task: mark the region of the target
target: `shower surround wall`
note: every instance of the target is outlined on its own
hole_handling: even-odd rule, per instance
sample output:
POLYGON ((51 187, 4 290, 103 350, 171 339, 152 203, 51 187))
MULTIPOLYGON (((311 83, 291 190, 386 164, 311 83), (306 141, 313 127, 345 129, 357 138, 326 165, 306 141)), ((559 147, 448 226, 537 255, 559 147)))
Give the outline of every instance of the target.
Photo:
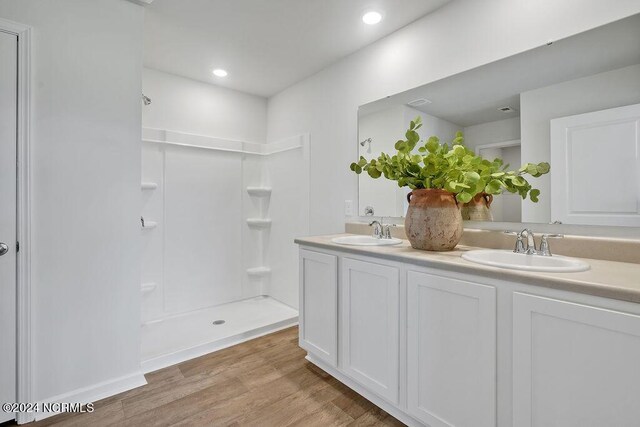
POLYGON ((233 91, 152 70, 144 69, 143 92, 152 99, 152 104, 143 108, 142 189, 144 227, 142 231, 143 248, 142 295, 142 351, 143 369, 147 371, 210 351, 249 336, 294 323, 297 315, 297 257, 293 237, 308 234, 308 137, 297 136, 265 145, 266 99, 233 91), (213 326, 212 321, 227 320, 223 326, 213 326))

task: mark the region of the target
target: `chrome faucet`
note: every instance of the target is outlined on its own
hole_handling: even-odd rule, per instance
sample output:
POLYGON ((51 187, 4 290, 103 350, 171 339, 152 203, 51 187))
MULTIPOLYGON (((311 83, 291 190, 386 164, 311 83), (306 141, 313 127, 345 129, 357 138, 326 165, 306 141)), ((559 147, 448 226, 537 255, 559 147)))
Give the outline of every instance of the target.
POLYGON ((537 254, 537 252, 535 244, 534 233, 529 229, 523 229, 520 234, 524 237, 525 235, 527 239, 527 247, 525 252, 524 253, 528 255, 533 255, 537 254))
POLYGON ((383 238, 383 232, 384 228, 382 224, 382 219, 379 221, 375 220, 370 223, 369 226, 373 226, 374 228, 372 234, 372 236, 379 239, 383 238))
POLYGON ((392 239, 391 232, 391 227, 396 226, 392 224, 386 225, 382 224, 383 220, 382 217, 380 221, 375 220, 370 223, 369 226, 374 226, 372 236, 379 239, 392 239))
POLYGON ((542 234, 540 246, 538 250, 536 250, 534 234, 530 229, 525 229, 518 233, 511 231, 505 231, 506 234, 516 235, 517 237, 516 243, 513 252, 516 253, 531 255, 552 256, 548 241, 548 238, 561 238, 565 236, 561 234, 542 234), (526 248, 524 241, 525 237, 527 241, 526 248))
POLYGON ((517 238, 515 247, 513 252, 518 253, 525 253, 525 249, 524 244, 522 233, 517 233, 517 238))
POLYGON ((539 251, 539 255, 546 256, 552 256, 552 255, 548 242, 547 238, 561 238, 565 236, 561 234, 543 234, 541 240, 539 251))

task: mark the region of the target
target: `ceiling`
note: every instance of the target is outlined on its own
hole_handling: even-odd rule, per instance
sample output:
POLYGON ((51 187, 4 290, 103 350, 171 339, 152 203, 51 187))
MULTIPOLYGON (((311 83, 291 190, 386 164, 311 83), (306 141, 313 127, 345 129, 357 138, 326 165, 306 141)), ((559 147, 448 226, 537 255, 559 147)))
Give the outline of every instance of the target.
POLYGON ((627 18, 532 50, 379 100, 361 107, 358 114, 368 114, 398 105, 405 105, 414 100, 424 98, 432 102, 414 108, 461 126, 469 126, 519 116, 520 93, 527 91, 640 63, 640 14, 627 18), (504 113, 497 109, 504 106, 515 108, 516 112, 504 113))
POLYGON ((268 97, 317 72, 336 61, 397 30, 440 7, 450 0, 179 0, 155 0, 145 10, 144 65, 148 67, 258 95, 268 97), (372 26, 362 23, 362 15, 369 10, 382 12, 383 21, 372 26), (214 68, 226 69, 229 74, 224 78, 217 78, 211 74, 214 68))

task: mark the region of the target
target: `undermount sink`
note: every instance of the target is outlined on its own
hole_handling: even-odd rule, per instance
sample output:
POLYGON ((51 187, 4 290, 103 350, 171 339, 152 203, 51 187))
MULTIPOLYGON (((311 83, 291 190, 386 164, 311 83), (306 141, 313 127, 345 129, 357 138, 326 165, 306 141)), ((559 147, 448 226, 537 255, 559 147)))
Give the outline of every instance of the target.
POLYGON ((373 236, 357 235, 350 236, 344 236, 333 238, 331 242, 344 245, 367 246, 379 246, 396 245, 402 243, 401 239, 394 238, 388 239, 372 237, 373 236))
POLYGON ((554 255, 554 256, 527 255, 505 250, 472 250, 461 255, 463 259, 480 264, 509 269, 539 272, 577 272, 589 270, 589 264, 581 260, 572 258, 554 255))

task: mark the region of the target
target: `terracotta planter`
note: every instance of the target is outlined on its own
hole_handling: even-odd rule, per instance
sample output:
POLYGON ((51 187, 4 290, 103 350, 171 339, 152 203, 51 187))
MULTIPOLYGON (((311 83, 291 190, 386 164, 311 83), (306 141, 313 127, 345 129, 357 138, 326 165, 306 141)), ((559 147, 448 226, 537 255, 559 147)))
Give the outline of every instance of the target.
POLYGON ((409 206, 405 220, 405 230, 408 238, 413 248, 432 251, 448 251, 454 249, 462 235, 463 229, 461 207, 456 200, 453 193, 438 189, 417 189, 407 195, 409 206))
POLYGON ((493 221, 493 219, 490 207, 493 200, 493 195, 482 192, 476 195, 470 202, 466 203, 462 206, 462 216, 463 220, 482 221, 493 221))

